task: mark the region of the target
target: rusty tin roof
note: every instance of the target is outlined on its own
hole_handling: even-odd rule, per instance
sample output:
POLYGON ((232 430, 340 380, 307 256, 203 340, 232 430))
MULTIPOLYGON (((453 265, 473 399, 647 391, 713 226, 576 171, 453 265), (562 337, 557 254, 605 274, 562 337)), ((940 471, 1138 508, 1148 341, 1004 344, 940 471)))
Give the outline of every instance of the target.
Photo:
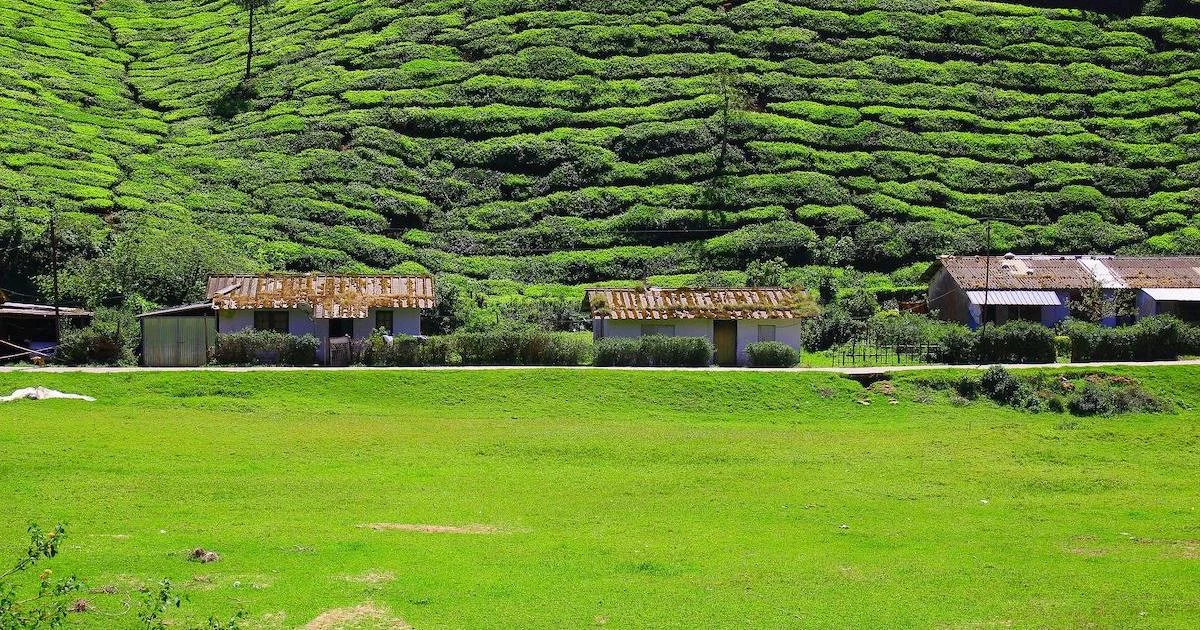
POLYGON ((1181 256, 1179 257, 1115 257, 1104 262, 1110 271, 1128 288, 1200 288, 1200 257, 1181 256))
POLYGON ((1009 255, 986 257, 978 256, 946 256, 939 258, 926 274, 929 279, 940 269, 944 269, 963 290, 987 289, 994 290, 1068 290, 1089 288, 1099 285, 1105 288, 1200 288, 1200 256, 1155 257, 1060 255, 1009 255))
POLYGON ((210 276, 206 293, 216 309, 269 309, 312 308, 314 318, 365 318, 370 308, 431 308, 435 306, 433 278, 427 276, 313 274, 282 274, 210 276))
POLYGON ((794 308, 798 297, 792 290, 780 288, 714 288, 642 289, 598 288, 585 291, 584 307, 590 309, 593 316, 621 320, 702 319, 794 319, 800 317, 794 308))
POLYGON ((1090 270, 1080 261, 1085 257, 1068 256, 991 256, 947 256, 939 259, 928 272, 930 276, 940 268, 945 270, 963 290, 978 289, 1043 290, 1090 288, 1098 282, 1090 270))

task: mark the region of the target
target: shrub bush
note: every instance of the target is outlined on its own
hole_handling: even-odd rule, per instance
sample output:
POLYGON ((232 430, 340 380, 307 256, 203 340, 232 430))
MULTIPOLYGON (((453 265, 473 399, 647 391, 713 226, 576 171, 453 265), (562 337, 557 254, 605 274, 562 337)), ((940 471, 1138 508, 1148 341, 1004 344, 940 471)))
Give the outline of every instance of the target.
POLYGON ((89 326, 82 328, 77 328, 64 324, 61 335, 60 342, 55 349, 52 359, 55 363, 70 365, 132 365, 136 363, 135 350, 139 342, 137 323, 131 313, 118 309, 97 309, 89 326))
POLYGON ((977 334, 964 327, 957 327, 947 331, 942 337, 939 349, 935 351, 935 360, 949 364, 967 364, 976 362, 977 358, 976 352, 977 340, 977 334))
POLYGON ((318 338, 312 335, 299 336, 272 331, 256 330, 245 330, 237 332, 218 334, 212 358, 213 363, 224 365, 281 365, 290 366, 313 365, 316 361, 316 351, 320 344, 318 338))
POLYGON ((580 365, 586 363, 591 355, 591 344, 586 338, 570 333, 554 333, 533 330, 484 333, 460 333, 449 336, 450 347, 459 355, 462 365, 580 365))
POLYGON ((1196 332, 1171 315, 1145 317, 1131 326, 1105 327, 1091 323, 1073 320, 1064 323, 1063 330, 1070 339, 1072 361, 1123 360, 1173 360, 1182 352, 1187 352, 1198 337, 1196 332))
POLYGON ((1038 323, 1022 321, 1013 321, 1000 326, 988 325, 981 328, 977 333, 976 349, 978 358, 981 363, 1054 363, 1056 359, 1054 335, 1050 329, 1038 323))
POLYGON ((1134 380, 1122 377, 1111 377, 1105 378, 1098 375, 1091 375, 1085 379, 1082 386, 1067 404, 1069 410, 1076 415, 1113 415, 1121 413, 1144 412, 1154 413, 1163 411, 1166 405, 1146 391, 1134 380))
POLYGON ((596 343, 593 364, 597 366, 684 367, 703 367, 712 364, 714 347, 706 338, 696 337, 670 337, 655 335, 637 338, 613 339, 603 339, 596 343))
POLYGON ((774 341, 752 343, 746 346, 750 367, 793 367, 799 362, 800 356, 798 351, 785 343, 774 341))

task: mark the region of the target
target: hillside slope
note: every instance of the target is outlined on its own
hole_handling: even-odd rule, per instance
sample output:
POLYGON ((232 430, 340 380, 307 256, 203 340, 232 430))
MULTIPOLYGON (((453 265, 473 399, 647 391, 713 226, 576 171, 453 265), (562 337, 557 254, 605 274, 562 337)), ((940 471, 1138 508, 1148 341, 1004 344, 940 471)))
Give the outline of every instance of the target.
POLYGON ((980 251, 979 216, 1003 217, 1013 224, 995 227, 993 248, 1017 250, 1200 251, 1200 233, 1192 219, 1200 194, 1200 19, 1117 15, 964 0, 620 1, 537 2, 530 0, 280 0, 260 16, 253 80, 240 89, 248 17, 232 1, 0 0, 0 201, 38 233, 49 206, 61 208, 78 258, 101 257, 124 237, 204 248, 191 267, 237 266, 282 269, 424 269, 531 282, 576 283, 744 267, 749 261, 779 254, 791 262, 889 270, 942 253, 980 251))

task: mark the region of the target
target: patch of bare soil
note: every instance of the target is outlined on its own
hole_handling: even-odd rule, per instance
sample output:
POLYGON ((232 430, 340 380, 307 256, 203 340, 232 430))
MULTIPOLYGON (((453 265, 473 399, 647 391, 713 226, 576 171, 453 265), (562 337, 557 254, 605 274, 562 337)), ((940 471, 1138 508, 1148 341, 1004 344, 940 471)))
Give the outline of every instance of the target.
POLYGON ((381 571, 371 570, 364 573, 355 575, 347 575, 340 577, 345 581, 364 584, 375 585, 394 581, 396 577, 394 573, 389 571, 381 571))
POLYGON ((359 525, 356 527, 370 529, 376 531, 403 531, 427 533, 474 534, 488 534, 499 533, 499 529, 493 526, 478 524, 471 524, 458 526, 450 525, 422 524, 392 523, 371 523, 359 525))
POLYGON ((394 616, 385 608, 371 602, 367 602, 356 606, 329 610, 322 613, 304 626, 305 630, 412 630, 412 626, 394 616))
POLYGON ((1071 544, 1066 547, 1066 551, 1073 555, 1084 557, 1103 557, 1108 555, 1109 550, 1097 544, 1098 540, 1095 536, 1080 536, 1073 539, 1071 544))

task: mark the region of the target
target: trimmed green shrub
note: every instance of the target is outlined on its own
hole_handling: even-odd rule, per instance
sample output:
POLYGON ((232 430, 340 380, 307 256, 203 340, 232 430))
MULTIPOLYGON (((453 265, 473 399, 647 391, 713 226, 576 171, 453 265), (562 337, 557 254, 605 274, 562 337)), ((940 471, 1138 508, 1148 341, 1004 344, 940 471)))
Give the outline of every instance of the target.
POLYGON ((457 333, 449 337, 449 342, 463 365, 580 365, 586 363, 591 355, 591 342, 577 334, 536 331, 515 331, 509 332, 474 333, 457 333))
POLYGON ((1055 363, 1056 354, 1053 331, 1039 323, 1023 321, 1013 321, 1000 326, 986 325, 977 332, 976 352, 980 363, 1055 363))
POLYGON ((365 339, 354 341, 352 348, 352 363, 360 365, 397 367, 449 365, 451 350, 450 343, 446 337, 416 337, 405 335, 396 335, 388 342, 383 332, 378 330, 365 339))
POLYGON ((1191 349, 1190 345, 1196 337, 1196 333, 1173 316, 1163 315, 1146 317, 1129 326, 1106 327, 1091 323, 1074 320, 1066 321, 1061 328, 1070 339, 1072 361, 1132 360, 1137 361, 1162 360, 1175 360, 1181 352, 1191 349))
POLYGON ((950 364, 968 364, 977 362, 977 335, 965 327, 957 327, 947 331, 941 339, 939 348, 935 352, 934 361, 950 364))
POLYGON ((669 337, 658 335, 636 338, 613 338, 603 339, 596 343, 592 365, 604 367, 616 366, 663 367, 704 367, 712 364, 714 349, 712 343, 705 338, 697 337, 669 337))
POLYGON ((774 341, 747 344, 746 349, 750 367, 792 367, 799 363, 800 356, 798 351, 785 343, 774 341))
POLYGON ((313 365, 316 361, 316 352, 321 342, 313 335, 300 336, 272 331, 260 330, 244 330, 235 332, 218 334, 212 358, 213 363, 223 365, 275 365, 294 366, 313 365))

